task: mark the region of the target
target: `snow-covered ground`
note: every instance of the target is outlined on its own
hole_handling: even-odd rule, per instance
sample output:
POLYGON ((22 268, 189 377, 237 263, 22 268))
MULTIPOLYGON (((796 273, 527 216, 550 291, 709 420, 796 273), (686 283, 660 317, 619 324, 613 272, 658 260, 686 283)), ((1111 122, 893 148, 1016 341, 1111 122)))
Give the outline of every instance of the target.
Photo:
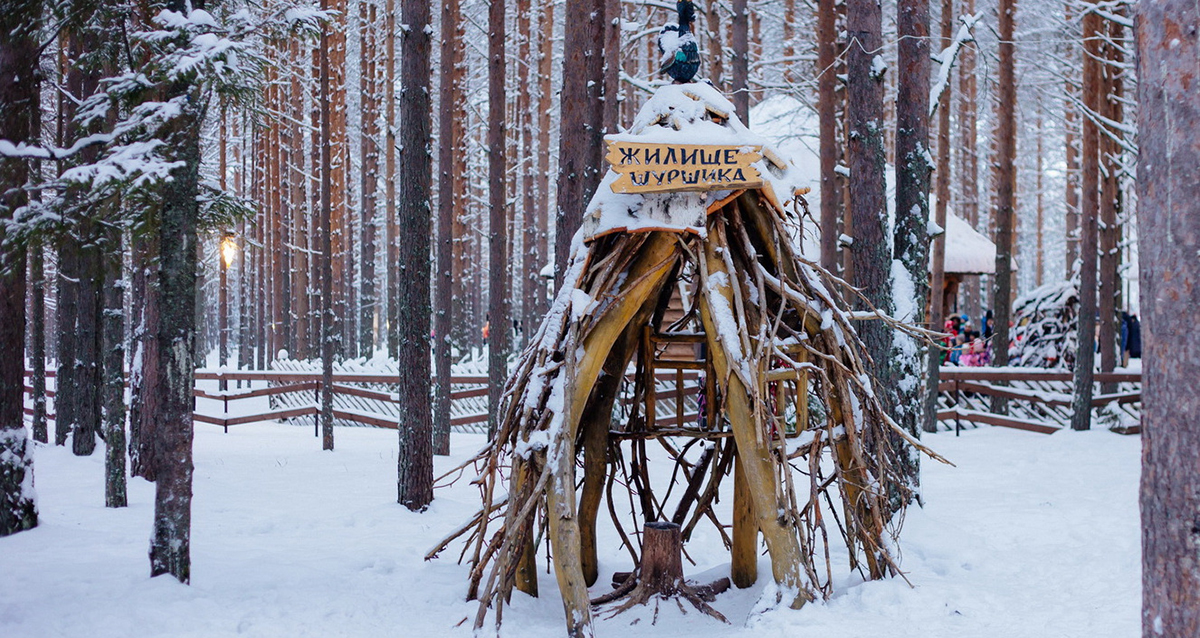
MULTIPOLYGON (((434 543, 473 512, 478 497, 464 482, 439 492, 432 508, 420 515, 396 505, 396 432, 366 428, 338 428, 336 452, 322 452, 309 427, 264 424, 235 427, 226 435, 217 427, 197 425, 191 586, 181 585, 169 577, 149 579, 147 552, 153 508, 153 486, 139 479, 131 480, 129 509, 103 508, 102 453, 77 459, 67 449, 39 446, 35 453, 41 524, 35 530, 0 539, 0 636, 7 638, 167 636, 469 636, 477 605, 464 601, 466 568, 457 564, 458 544, 430 563, 422 557, 434 543)), ((653 627, 648 614, 626 614, 599 622, 598 636, 917 637, 1118 637, 1139 635, 1140 596, 1137 492, 1141 440, 1104 431, 1042 435, 988 427, 925 439, 957 464, 956 468, 925 461, 922 480, 926 507, 909 511, 901 541, 902 565, 913 588, 900 579, 865 584, 852 577, 839 578, 833 599, 797 610, 752 611, 771 573, 764 558, 756 587, 722 594, 713 604, 732 624, 664 607, 653 627)), ((504 615, 504 637, 561 637, 561 607, 553 576, 543 573, 539 600, 517 593, 504 615)), ((687 550, 697 565, 684 564, 687 577, 709 582, 727 573, 728 558, 715 536, 700 529, 687 550)), ((592 595, 605 592, 611 571, 628 569, 628 558, 610 535, 602 536, 602 575, 592 595)), ((455 434, 453 458, 438 458, 439 469, 474 451, 482 441, 477 435, 455 434)))

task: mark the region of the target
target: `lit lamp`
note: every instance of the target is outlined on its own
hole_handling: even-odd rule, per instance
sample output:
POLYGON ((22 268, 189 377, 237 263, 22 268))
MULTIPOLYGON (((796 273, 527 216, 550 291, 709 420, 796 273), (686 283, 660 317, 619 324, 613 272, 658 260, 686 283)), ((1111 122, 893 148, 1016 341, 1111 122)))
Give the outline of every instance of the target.
POLYGON ((220 250, 223 264, 225 268, 229 268, 233 263, 236 258, 238 247, 235 239, 232 233, 226 233, 221 240, 220 250))
MULTIPOLYGON (((218 331, 219 335, 219 358, 218 367, 224 369, 228 361, 228 281, 227 271, 236 258, 238 247, 234 235, 228 232, 223 235, 220 244, 219 295, 218 331)), ((219 378, 219 391, 227 391, 227 381, 222 374, 219 378)))

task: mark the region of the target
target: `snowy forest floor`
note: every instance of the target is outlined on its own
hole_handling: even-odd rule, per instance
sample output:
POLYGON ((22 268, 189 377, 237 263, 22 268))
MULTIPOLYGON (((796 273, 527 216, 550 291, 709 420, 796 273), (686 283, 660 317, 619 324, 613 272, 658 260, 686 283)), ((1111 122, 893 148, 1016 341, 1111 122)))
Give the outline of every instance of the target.
MULTIPOLYGON (((465 482, 439 492, 429 511, 415 515, 396 503, 396 432, 365 428, 338 428, 336 452, 323 452, 310 427, 273 424, 239 426, 226 435, 218 427, 196 425, 191 586, 183 586, 168 577, 150 579, 147 553, 153 510, 153 486, 140 479, 130 480, 130 508, 117 510, 103 508, 103 453, 76 459, 68 449, 38 445, 35 463, 41 522, 37 529, 0 539, 0 636, 8 638, 167 636, 399 636, 412 637, 469 636, 477 605, 463 600, 468 570, 455 562, 461 545, 455 543, 439 560, 424 562, 424 552, 476 510, 478 493, 465 482)), ((1044 435, 988 427, 925 437, 927 442, 958 465, 951 467, 923 460, 924 509, 910 509, 901 538, 902 566, 915 588, 898 579, 866 584, 851 576, 836 579, 834 598, 801 609, 754 611, 771 572, 764 556, 757 586, 720 595, 713 604, 732 624, 664 605, 654 626, 648 612, 627 613, 598 623, 598 636, 913 637, 1121 637, 1138 635, 1140 626, 1140 537, 1137 499, 1141 440, 1101 431, 1044 435)), ((556 637, 563 634, 562 609, 555 582, 539 556, 541 599, 517 594, 504 615, 503 637, 556 637)), ((684 563, 687 578, 707 582, 727 574, 729 558, 710 526, 685 548, 697 564, 684 563)), ((606 592, 611 572, 629 569, 629 558, 611 535, 601 537, 601 578, 592 595, 606 592)), ((452 457, 436 459, 439 471, 474 451, 483 441, 478 435, 454 434, 452 457)))

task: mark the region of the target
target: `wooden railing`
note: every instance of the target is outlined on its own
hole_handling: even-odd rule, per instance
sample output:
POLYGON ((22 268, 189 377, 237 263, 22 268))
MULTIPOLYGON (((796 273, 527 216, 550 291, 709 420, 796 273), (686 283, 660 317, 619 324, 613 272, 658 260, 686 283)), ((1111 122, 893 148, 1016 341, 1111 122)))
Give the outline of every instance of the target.
MULTIPOLYGON (((1072 409, 1073 376, 1068 372, 1031 369, 942 367, 938 389, 938 419, 943 425, 960 430, 964 424, 986 424, 1051 434, 1069 425, 1072 409), (1007 401, 1007 414, 992 411, 993 397, 1007 401)), ((220 403, 220 410, 196 409, 195 421, 225 428, 245 424, 320 415, 321 375, 315 373, 253 370, 222 371, 197 370, 196 381, 248 382, 249 388, 224 391, 196 388, 193 393, 196 398, 220 403), (267 410, 234 409, 231 417, 230 404, 264 397, 280 399, 267 410), (254 382, 272 385, 253 388, 254 382)), ((339 398, 332 413, 339 422, 396 429, 399 394, 378 388, 397 384, 395 375, 344 371, 333 375, 332 393, 339 398)), ((1115 386, 1118 391, 1093 395, 1091 406, 1107 410, 1106 418, 1117 421, 1106 425, 1115 431, 1129 434, 1140 432, 1141 394, 1141 375, 1136 373, 1097 373, 1095 383, 1115 386)), ((655 402, 663 408, 654 418, 659 427, 670 427, 698 418, 694 407, 678 400, 681 395, 691 403, 699 393, 700 376, 696 371, 672 370, 655 371, 662 389, 656 391, 655 402)), ((476 405, 488 392, 486 375, 462 375, 452 377, 451 401, 455 406, 451 427, 478 430, 489 416, 476 405)), ((46 397, 54 399, 55 389, 47 389, 46 397)), ((48 369, 46 376, 53 379, 55 372, 48 369)))
MULTIPOLYGON (((195 398, 221 403, 219 412, 198 406, 194 413, 194 421, 223 427, 227 433, 230 426, 320 415, 321 374, 267 370, 217 371, 201 369, 195 373, 196 382, 247 382, 248 388, 222 391, 197 387, 192 391, 195 398), (231 417, 230 403, 262 398, 278 399, 270 409, 249 411, 235 408, 231 417), (255 382, 273 384, 266 387, 253 388, 255 382)), ((394 429, 397 425, 398 393, 363 386, 394 386, 397 382, 396 375, 358 372, 342 372, 332 375, 332 392, 335 396, 334 419, 339 422, 394 429)), ((488 396, 488 377, 480 375, 451 376, 452 391, 450 396, 455 414, 451 418, 451 427, 478 431, 488 420, 488 412, 462 405, 488 396)), ((662 426, 674 425, 679 421, 697 418, 695 410, 683 411, 683 402, 676 399, 682 394, 689 400, 698 392, 695 373, 673 373, 655 375, 682 384, 659 392, 657 400, 677 404, 675 412, 655 419, 662 426)), ((55 389, 47 388, 46 397, 53 400, 56 395, 55 389)), ((57 373, 48 369, 45 376, 53 379, 57 373)), ((33 389, 26 383, 25 392, 30 395, 33 389)), ((25 413, 32 416, 33 410, 26 406, 25 413)), ((47 420, 55 420, 55 414, 48 413, 47 420)))
MULTIPOLYGON (((938 421, 960 430, 963 422, 980 423, 1044 433, 1052 433, 1069 426, 1072 413, 1073 374, 1066 371, 1034 369, 943 367, 940 372, 938 411, 938 421), (996 413, 992 408, 993 397, 1004 400, 1007 408, 1007 414, 996 413)), ((1116 392, 1093 394, 1091 407, 1106 409, 1105 417, 1116 422, 1108 425, 1116 432, 1131 434, 1140 432, 1141 396, 1141 375, 1137 373, 1096 373, 1094 383, 1118 387, 1116 392)))

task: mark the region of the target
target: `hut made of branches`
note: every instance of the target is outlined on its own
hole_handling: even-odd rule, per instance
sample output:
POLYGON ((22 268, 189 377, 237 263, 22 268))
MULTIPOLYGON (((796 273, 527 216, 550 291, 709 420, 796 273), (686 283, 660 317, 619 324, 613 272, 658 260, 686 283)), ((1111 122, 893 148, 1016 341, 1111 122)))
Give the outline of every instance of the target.
POLYGON ((851 323, 864 315, 850 312, 844 299, 858 294, 797 252, 803 201, 792 188, 794 168, 738 121, 730 103, 707 83, 659 87, 627 133, 609 137, 611 169, 603 179, 576 237, 562 288, 506 383, 494 440, 459 470, 473 466, 483 502, 477 514, 430 552, 432 557, 459 538, 466 538, 462 556, 471 566, 468 596, 479 599, 478 628, 491 608, 498 624, 514 588, 536 595, 536 557, 544 541, 560 588, 570 635, 590 635, 594 602, 588 589, 598 578, 596 529, 606 494, 611 519, 637 567, 638 535, 620 528, 612 495, 615 483, 637 493, 631 500, 643 520, 677 522, 685 539, 699 522, 719 522, 711 508, 726 477, 734 486, 731 578, 736 586, 749 586, 756 578, 759 533, 765 542, 781 603, 796 607, 831 592, 830 545, 844 546, 850 565, 871 580, 897 573, 890 537, 900 513, 888 509, 889 496, 907 488, 894 469, 898 441, 910 441, 881 408, 866 370, 868 356, 851 323), (684 184, 689 190, 629 193, 615 145, 674 144, 752 151, 757 182, 744 172, 745 187, 684 184), (685 489, 672 511, 648 483, 646 444, 664 443, 685 489), (659 394, 663 370, 676 381, 689 373, 694 382, 675 387, 675 413, 662 414, 659 394), (684 414, 682 393, 696 395, 696 414, 684 414), (680 452, 698 442, 704 448, 698 459, 680 452))

